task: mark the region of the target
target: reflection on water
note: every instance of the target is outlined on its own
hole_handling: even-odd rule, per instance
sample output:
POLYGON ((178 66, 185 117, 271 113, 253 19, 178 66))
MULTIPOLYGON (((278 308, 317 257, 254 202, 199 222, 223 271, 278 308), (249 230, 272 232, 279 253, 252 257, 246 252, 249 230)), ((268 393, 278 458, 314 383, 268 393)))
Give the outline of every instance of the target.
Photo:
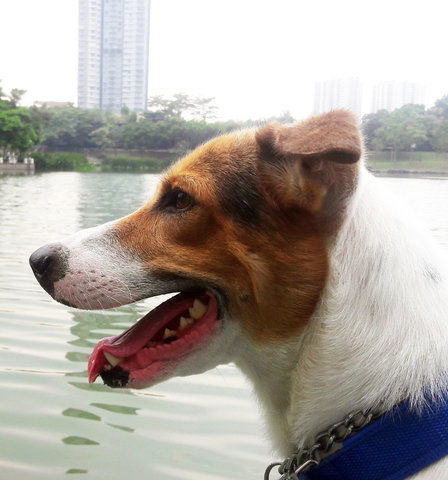
MULTIPOLYGON (((155 175, 52 173, 29 177, 0 177, 0 387, 2 394, 0 405, 0 476, 9 480, 61 479, 65 474, 82 476, 89 479, 155 478, 195 480, 258 479, 272 458, 255 405, 248 388, 238 371, 231 366, 224 366, 203 375, 174 379, 148 390, 139 391, 110 389, 99 383, 90 386, 87 381, 87 360, 96 342, 104 336, 115 335, 132 324, 160 301, 153 299, 112 310, 89 312, 70 309, 51 300, 34 280, 28 265, 28 255, 42 244, 130 213, 146 201, 154 190, 158 179, 155 175)), ((448 180, 381 179, 392 187, 433 230, 439 239, 448 247, 448 180)))
POLYGON ((113 174, 107 174, 107 182, 103 181, 104 175, 100 173, 85 175, 79 189, 79 197, 77 209, 79 213, 79 228, 89 228, 126 215, 134 211, 146 202, 154 192, 159 179, 158 175, 113 174))
POLYGON ((68 408, 62 412, 62 415, 70 417, 81 418, 89 420, 101 421, 101 417, 99 416, 86 411, 73 408, 68 408))
MULTIPOLYGON (((99 445, 99 443, 95 441, 91 440, 87 438, 75 436, 69 436, 62 439, 62 442, 67 445, 99 445)), ((87 470, 84 471, 87 473, 87 470)))

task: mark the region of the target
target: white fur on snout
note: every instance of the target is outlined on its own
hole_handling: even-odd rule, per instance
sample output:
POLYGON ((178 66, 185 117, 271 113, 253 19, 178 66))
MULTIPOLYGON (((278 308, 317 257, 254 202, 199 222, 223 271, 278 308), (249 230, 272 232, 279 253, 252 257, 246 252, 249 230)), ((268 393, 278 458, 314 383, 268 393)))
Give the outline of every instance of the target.
POLYGON ((54 299, 78 308, 91 309, 111 308, 136 301, 144 296, 142 289, 148 289, 147 271, 137 257, 123 248, 113 233, 113 228, 116 222, 111 222, 100 226, 84 230, 61 242, 68 252, 67 263, 67 272, 63 278, 54 283, 54 299))
POLYGON ((82 259, 77 259, 63 278, 54 284, 54 293, 55 299, 69 304, 79 308, 92 309, 98 309, 109 308, 133 302, 135 298, 127 286, 116 272, 107 271, 103 268, 98 268, 90 267, 89 263, 83 262, 82 259))

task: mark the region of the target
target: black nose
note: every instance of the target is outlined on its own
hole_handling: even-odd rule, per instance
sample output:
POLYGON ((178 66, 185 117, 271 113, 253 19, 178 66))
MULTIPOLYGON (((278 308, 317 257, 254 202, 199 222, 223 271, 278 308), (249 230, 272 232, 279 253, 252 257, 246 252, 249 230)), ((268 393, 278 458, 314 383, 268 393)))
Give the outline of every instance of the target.
POLYGON ((68 254, 67 250, 60 243, 52 243, 44 246, 35 251, 30 257, 29 262, 35 276, 43 288, 52 295, 54 283, 65 276, 68 254))
POLYGON ((42 247, 42 248, 33 253, 30 258, 30 264, 36 276, 42 276, 55 264, 56 258, 46 247, 42 247))

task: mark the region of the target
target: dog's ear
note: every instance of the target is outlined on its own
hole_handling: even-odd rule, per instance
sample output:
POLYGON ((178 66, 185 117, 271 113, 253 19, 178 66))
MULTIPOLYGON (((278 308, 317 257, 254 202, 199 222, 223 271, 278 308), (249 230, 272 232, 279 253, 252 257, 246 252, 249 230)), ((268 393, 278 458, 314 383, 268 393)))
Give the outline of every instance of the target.
POLYGON ((340 211, 356 184, 362 150, 362 144, 357 119, 350 111, 339 110, 313 117, 292 126, 283 126, 279 124, 273 124, 260 128, 256 133, 256 139, 259 147, 260 171, 268 190, 278 204, 285 208, 298 206, 327 217, 340 211))

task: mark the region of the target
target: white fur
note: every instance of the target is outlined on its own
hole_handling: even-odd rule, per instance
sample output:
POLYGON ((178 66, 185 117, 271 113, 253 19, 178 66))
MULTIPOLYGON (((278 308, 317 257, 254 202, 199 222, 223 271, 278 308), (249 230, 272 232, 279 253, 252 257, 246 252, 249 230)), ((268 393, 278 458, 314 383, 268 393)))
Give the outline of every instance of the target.
POLYGON ((66 259, 67 265, 67 272, 64 277, 54 283, 54 295, 56 300, 67 302, 80 308, 99 309, 117 306, 132 302, 139 298, 136 292, 129 290, 129 279, 132 273, 143 276, 144 268, 135 256, 124 250, 116 240, 112 232, 116 222, 111 222, 100 226, 83 230, 60 242, 68 254, 66 259))
MULTIPOLYGON (((59 242, 66 254, 67 271, 64 277, 54 283, 54 295, 55 299, 79 308, 90 309, 101 309, 119 306, 133 302, 149 296, 167 293, 168 282, 161 282, 155 279, 135 254, 121 245, 117 238, 114 228, 119 220, 83 230, 59 242)), ((176 290, 174 285, 172 291, 176 290)))
MULTIPOLYGON (((447 262, 436 243, 398 207, 396 199, 391 199, 378 181, 362 167, 359 185, 351 200, 344 224, 329 246, 330 277, 320 303, 306 329, 294 342, 262 349, 249 344, 237 362, 253 381, 257 393, 265 409, 274 440, 281 455, 287 455, 297 446, 312 441, 315 435, 353 410, 379 406, 388 409, 408 397, 416 409, 422 406, 424 392, 432 394, 436 398, 445 387, 448 373, 448 279, 447 262)), ((448 479, 448 460, 442 460, 411 478, 420 479, 448 479)))

